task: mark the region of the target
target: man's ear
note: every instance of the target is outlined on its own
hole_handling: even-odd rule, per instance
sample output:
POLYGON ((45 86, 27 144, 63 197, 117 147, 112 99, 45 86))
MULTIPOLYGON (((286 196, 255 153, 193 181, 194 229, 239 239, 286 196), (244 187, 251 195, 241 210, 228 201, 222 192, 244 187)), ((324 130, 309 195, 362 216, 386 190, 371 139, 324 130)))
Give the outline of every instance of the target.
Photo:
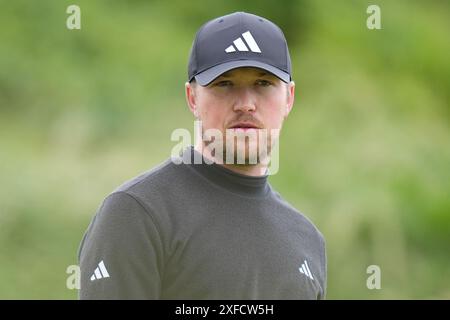
POLYGON ((185 86, 186 100, 189 108, 196 118, 198 117, 198 113, 196 103, 196 99, 195 84, 192 84, 186 81, 185 86))
POLYGON ((288 86, 287 91, 287 101, 284 118, 286 118, 292 109, 294 104, 295 92, 295 83, 296 82, 292 81, 286 86, 288 86))

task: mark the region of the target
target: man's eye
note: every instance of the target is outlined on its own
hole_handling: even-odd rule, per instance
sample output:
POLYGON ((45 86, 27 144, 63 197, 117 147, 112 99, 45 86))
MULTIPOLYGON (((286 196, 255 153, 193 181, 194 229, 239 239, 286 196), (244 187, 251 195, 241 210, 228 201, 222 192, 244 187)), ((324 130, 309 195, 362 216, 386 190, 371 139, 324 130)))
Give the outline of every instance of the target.
POLYGON ((232 82, 227 80, 222 80, 224 81, 219 81, 215 84, 217 85, 215 86, 222 87, 232 86, 233 84, 232 82))
POLYGON ((269 86, 273 84, 270 81, 266 80, 257 80, 256 83, 256 85, 261 86, 269 86))

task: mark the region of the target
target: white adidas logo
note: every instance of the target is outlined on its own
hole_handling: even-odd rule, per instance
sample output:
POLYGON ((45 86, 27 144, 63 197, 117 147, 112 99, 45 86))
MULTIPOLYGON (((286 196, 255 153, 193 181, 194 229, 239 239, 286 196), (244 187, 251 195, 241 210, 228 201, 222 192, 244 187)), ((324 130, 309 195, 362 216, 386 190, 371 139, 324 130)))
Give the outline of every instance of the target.
POLYGON ((310 278, 310 279, 314 280, 314 279, 310 270, 308 266, 308 264, 306 260, 304 260, 304 262, 299 269, 300 273, 304 274, 310 278))
POLYGON ((103 259, 98 265, 98 266, 95 270, 93 275, 91 276, 90 280, 93 281, 97 279, 107 278, 110 277, 108 272, 104 264, 104 263, 103 259))
POLYGON ((238 51, 249 51, 249 47, 251 51, 257 53, 261 53, 261 51, 258 45, 249 30, 248 32, 242 33, 242 37, 244 38, 246 43, 247 43, 248 47, 246 45, 242 39, 241 37, 240 37, 233 41, 234 46, 232 45, 231 45, 225 49, 225 53, 230 53, 238 51))

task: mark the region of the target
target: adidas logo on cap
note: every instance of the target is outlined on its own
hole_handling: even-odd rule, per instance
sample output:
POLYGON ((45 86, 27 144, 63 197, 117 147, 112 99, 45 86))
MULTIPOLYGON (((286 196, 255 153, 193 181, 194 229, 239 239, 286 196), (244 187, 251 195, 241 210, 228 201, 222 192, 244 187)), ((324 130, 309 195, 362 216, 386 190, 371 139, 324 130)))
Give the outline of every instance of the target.
POLYGON ((228 46, 225 50, 226 53, 236 52, 235 46, 236 47, 238 51, 249 51, 250 47, 250 51, 257 53, 261 53, 261 51, 258 45, 250 32, 251 31, 248 31, 243 33, 242 34, 243 39, 244 37, 246 44, 247 42, 248 48, 242 39, 241 37, 240 37, 233 41, 234 46, 232 45, 228 46))

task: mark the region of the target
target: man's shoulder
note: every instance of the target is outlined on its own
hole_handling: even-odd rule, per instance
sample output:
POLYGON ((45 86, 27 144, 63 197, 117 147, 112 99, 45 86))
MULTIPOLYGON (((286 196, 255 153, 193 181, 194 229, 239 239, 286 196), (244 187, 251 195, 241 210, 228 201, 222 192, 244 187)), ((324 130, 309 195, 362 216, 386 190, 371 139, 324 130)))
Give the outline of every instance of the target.
POLYGON ((282 207, 288 216, 287 215, 288 220, 301 226, 303 231, 307 233, 311 236, 315 236, 322 242, 324 242, 324 236, 310 218, 305 214, 280 195, 280 193, 272 189, 274 195, 278 203, 278 205, 282 207))
POLYGON ((122 192, 139 197, 144 195, 148 196, 154 193, 166 193, 180 184, 181 181, 185 180, 185 176, 189 172, 183 169, 183 164, 175 164, 170 158, 165 161, 146 171, 126 181, 113 190, 112 194, 122 192))

